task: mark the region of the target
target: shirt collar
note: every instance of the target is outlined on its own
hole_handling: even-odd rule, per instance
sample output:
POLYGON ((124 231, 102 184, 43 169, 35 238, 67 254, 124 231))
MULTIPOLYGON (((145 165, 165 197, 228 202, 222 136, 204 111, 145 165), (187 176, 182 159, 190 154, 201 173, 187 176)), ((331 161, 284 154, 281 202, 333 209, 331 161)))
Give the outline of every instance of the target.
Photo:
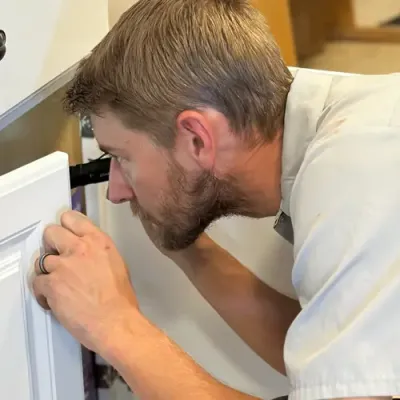
POLYGON ((294 77, 287 100, 284 121, 281 187, 281 210, 288 216, 290 216, 290 202, 292 187, 302 164, 308 146, 315 136, 318 128, 318 121, 325 106, 326 100, 332 84, 332 75, 323 71, 295 68, 290 68, 291 72, 294 77))

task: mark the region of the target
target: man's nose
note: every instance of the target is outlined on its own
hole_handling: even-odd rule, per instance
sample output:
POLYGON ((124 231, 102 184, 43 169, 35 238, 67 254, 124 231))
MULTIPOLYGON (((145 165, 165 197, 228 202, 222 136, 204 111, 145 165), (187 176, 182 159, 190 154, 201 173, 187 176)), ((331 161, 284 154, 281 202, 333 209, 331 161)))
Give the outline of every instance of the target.
POLYGON ((107 195, 108 200, 115 204, 119 204, 128 201, 132 200, 135 196, 134 192, 131 187, 127 184, 118 161, 112 158, 110 165, 109 179, 107 195))

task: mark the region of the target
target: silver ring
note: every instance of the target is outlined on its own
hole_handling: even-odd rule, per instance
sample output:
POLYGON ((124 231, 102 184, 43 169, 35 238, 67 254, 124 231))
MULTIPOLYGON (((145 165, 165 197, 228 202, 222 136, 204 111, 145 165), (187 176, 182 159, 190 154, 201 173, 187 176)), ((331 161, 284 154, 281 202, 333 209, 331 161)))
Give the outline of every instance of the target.
POLYGON ((39 269, 41 272, 41 273, 46 275, 49 274, 49 273, 45 267, 44 264, 45 258, 50 255, 52 255, 49 253, 45 253, 41 255, 39 259, 39 269))

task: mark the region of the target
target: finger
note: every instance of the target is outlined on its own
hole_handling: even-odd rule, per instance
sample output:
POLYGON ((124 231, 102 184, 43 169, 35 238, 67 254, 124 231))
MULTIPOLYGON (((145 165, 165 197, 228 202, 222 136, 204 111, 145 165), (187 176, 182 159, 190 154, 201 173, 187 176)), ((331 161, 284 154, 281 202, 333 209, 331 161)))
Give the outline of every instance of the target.
POLYGON ((45 230, 43 235, 45 247, 46 252, 54 253, 55 252, 61 255, 64 254, 68 254, 72 251, 76 244, 79 239, 69 230, 61 226, 57 225, 49 225, 45 230))
MULTIPOLYGON (((53 272, 60 264, 60 256, 56 255, 47 255, 43 261, 43 265, 45 269, 49 274, 53 272)), ((35 264, 35 273, 38 275, 44 275, 41 270, 39 265, 40 259, 40 257, 36 259, 35 264)))
POLYGON ((48 292, 48 277, 46 276, 41 275, 36 277, 35 277, 32 283, 32 285, 33 293, 36 298, 36 299, 40 306, 46 310, 50 310, 50 309, 45 293, 48 292))
POLYGON ((98 231, 98 229, 91 221, 91 220, 81 213, 73 210, 66 212, 62 214, 61 219, 61 225, 76 235, 81 237, 98 231))
POLYGON ((42 295, 38 295, 37 297, 36 295, 36 300, 41 307, 45 310, 51 310, 50 306, 49 306, 46 298, 42 295))

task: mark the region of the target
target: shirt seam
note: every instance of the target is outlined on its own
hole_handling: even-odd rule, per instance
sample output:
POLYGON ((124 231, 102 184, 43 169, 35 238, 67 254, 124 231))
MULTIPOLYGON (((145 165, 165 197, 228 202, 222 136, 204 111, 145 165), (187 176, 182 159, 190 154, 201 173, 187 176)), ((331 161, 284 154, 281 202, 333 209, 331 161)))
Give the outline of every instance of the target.
POLYGON ((302 384, 298 386, 292 386, 294 391, 297 390, 301 390, 302 388, 306 388, 327 387, 331 387, 338 384, 342 385, 363 384, 379 382, 396 382, 400 384, 400 378, 373 378, 369 377, 368 376, 367 381, 361 380, 363 381, 357 380, 348 380, 344 381, 338 380, 333 383, 324 383, 306 384, 302 384))
POLYGON ((341 381, 335 381, 331 383, 317 384, 310 385, 304 384, 297 387, 292 387, 289 393, 289 400, 300 399, 318 399, 323 398, 329 393, 329 398, 378 396, 396 396, 400 394, 400 379, 395 378, 385 379, 379 378, 373 379, 367 378, 367 380, 341 381))

